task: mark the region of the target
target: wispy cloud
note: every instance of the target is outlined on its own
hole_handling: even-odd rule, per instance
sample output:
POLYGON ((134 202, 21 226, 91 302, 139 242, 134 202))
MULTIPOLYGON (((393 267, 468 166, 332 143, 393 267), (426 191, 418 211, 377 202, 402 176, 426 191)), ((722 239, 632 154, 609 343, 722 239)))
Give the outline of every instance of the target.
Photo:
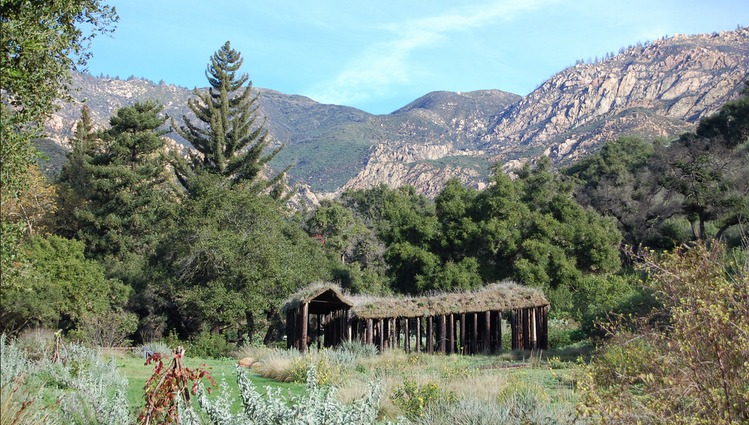
POLYGON ((368 46, 354 59, 343 65, 343 69, 331 79, 322 82, 309 89, 306 94, 324 103, 349 104, 365 103, 379 97, 387 97, 394 94, 402 87, 422 78, 425 72, 411 57, 420 49, 432 46, 454 33, 473 30, 502 21, 512 20, 519 14, 533 11, 548 4, 550 0, 534 0, 524 1, 498 0, 479 6, 457 9, 441 14, 387 24, 377 28, 383 32, 382 39, 368 46))

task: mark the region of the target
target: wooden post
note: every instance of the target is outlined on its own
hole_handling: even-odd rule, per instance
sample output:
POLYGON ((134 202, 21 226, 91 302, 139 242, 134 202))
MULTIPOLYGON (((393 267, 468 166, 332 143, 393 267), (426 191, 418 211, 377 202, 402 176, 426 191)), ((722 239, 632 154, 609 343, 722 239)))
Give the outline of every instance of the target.
POLYGON ((404 350, 406 353, 410 353, 411 346, 410 343, 410 334, 409 323, 410 319, 405 317, 404 322, 404 350))
POLYGON ((537 321, 538 307, 533 307, 535 308, 530 309, 530 332, 531 330, 530 338, 530 342, 532 349, 538 349, 537 332, 537 321))
POLYGON ((471 348, 471 354, 478 354, 478 313, 472 313, 472 327, 471 331, 472 335, 471 348))
POLYGON ((530 341, 530 312, 528 308, 524 308, 523 311, 523 345, 524 349, 528 350, 532 348, 530 341))
POLYGON ((466 339, 466 317, 465 313, 461 313, 460 318, 460 350, 461 354, 467 354, 466 339))
POLYGON ((548 349, 548 315, 549 305, 542 307, 541 312, 541 325, 540 346, 543 349, 548 349))
POLYGON ((378 329, 379 333, 378 342, 378 349, 380 353, 384 352, 385 336, 385 322, 382 318, 378 320, 378 329))
POLYGON ((446 352, 446 333, 447 335, 446 326, 446 315, 440 315, 439 320, 439 347, 440 353, 445 354, 446 352))
POLYGON ((452 355, 455 351, 455 338, 454 331, 455 325, 454 320, 454 316, 452 313, 448 315, 448 332, 447 337, 448 349, 447 353, 452 355))
POLYGON ((395 320, 395 325, 396 341, 395 346, 400 349, 401 343, 401 320, 403 319, 397 318, 395 320))
POLYGON ((484 321, 483 336, 484 340, 483 347, 483 353, 489 353, 491 344, 490 345, 490 340, 491 332, 490 334, 491 324, 491 312, 487 310, 484 314, 484 321))
POLYGON ((394 318, 390 318, 390 324, 388 327, 388 339, 390 342, 390 348, 398 348, 398 331, 397 329, 398 319, 394 318))
POLYGON ((346 313, 345 317, 346 329, 346 341, 350 343, 353 339, 354 338, 352 325, 351 310, 347 310, 346 313))
POLYGON ((518 349, 518 331, 517 320, 518 322, 517 314, 517 310, 511 310, 510 316, 511 336, 511 348, 513 351, 518 349))
POLYGON ((422 351, 422 329, 421 324, 422 318, 417 316, 416 321, 416 337, 415 344, 416 342, 415 349, 417 353, 418 353, 422 351))
POLYGON ((497 354, 502 351, 502 312, 498 310, 495 314, 495 327, 496 349, 497 354))
POLYGON ((316 343, 318 351, 321 349, 320 345, 322 337, 321 334, 322 327, 321 326, 321 315, 317 313, 317 328, 316 343))
POLYGON ((302 312, 300 316, 301 331, 300 340, 300 350, 303 354, 307 350, 308 326, 308 303, 303 303, 302 308, 302 312))
POLYGON ((426 336, 427 354, 433 354, 434 347, 433 343, 434 343, 433 319, 431 315, 427 318, 426 329, 426 336))

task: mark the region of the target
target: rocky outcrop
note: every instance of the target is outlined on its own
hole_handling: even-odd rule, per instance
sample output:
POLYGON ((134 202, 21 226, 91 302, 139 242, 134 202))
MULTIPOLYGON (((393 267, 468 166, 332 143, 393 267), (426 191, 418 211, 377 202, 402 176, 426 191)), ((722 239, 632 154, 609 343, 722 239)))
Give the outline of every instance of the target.
POLYGON ((361 172, 342 187, 339 191, 371 188, 383 183, 393 187, 408 185, 415 187, 421 193, 430 197, 436 196, 450 179, 456 178, 465 184, 477 187, 484 187, 482 183, 484 175, 483 169, 487 164, 481 159, 484 153, 480 151, 457 150, 451 144, 417 145, 398 145, 394 146, 384 143, 373 147, 370 159, 361 172), (473 161, 473 166, 468 165, 473 161))
MULTIPOLYGON (((527 96, 522 97, 497 90, 484 90, 464 93, 432 92, 388 115, 373 115, 350 107, 320 104, 303 96, 289 95, 266 89, 258 89, 260 113, 264 118, 273 146, 285 145, 271 165, 278 169, 293 165, 289 173, 290 185, 303 188, 301 197, 312 203, 347 189, 358 189, 386 184, 394 187, 409 184, 425 195, 434 196, 451 177, 476 187, 484 185, 491 163, 498 163, 503 170, 510 172, 539 155, 546 155, 559 165, 572 162, 596 150, 605 142, 624 135, 638 135, 647 139, 660 137, 671 138, 692 130, 698 121, 738 95, 749 75, 749 28, 715 34, 671 37, 632 47, 595 63, 580 63, 556 74, 527 96)), ((165 105, 164 113, 178 120, 188 112, 186 105, 193 92, 185 88, 133 78, 126 80, 76 75, 74 101, 64 105, 48 122, 50 137, 63 146, 72 134, 83 100, 90 106, 96 124, 103 127, 116 108, 151 98, 165 105)), ((173 133, 169 133, 179 143, 185 143, 173 133)))
POLYGON ((575 65, 553 76, 533 92, 499 116, 490 131, 480 138, 482 145, 493 158, 502 161, 524 157, 526 152, 544 152, 557 161, 570 160, 584 155, 605 141, 623 134, 633 134, 651 138, 660 136, 671 137, 692 129, 698 120, 715 111, 723 104, 737 95, 749 73, 749 28, 712 35, 677 36, 634 47, 598 63, 575 65))

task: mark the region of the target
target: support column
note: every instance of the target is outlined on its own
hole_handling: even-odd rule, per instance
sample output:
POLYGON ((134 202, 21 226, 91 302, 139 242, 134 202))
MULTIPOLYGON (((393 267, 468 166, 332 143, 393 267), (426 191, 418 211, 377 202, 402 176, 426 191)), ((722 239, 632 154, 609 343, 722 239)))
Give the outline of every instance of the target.
POLYGON ((491 312, 487 310, 484 314, 484 323, 483 336, 484 340, 483 347, 483 352, 488 354, 490 352, 491 342, 490 344, 491 330, 491 312))
POLYGON ((532 348, 530 341, 530 317, 529 310, 530 309, 526 308, 522 310, 523 324, 523 348, 527 350, 532 348))
POLYGON ((461 313, 460 318, 460 353, 464 355, 469 353, 468 352, 466 344, 467 342, 466 335, 466 317, 465 313, 461 313))
POLYGON ((402 319, 396 317, 395 322, 395 326, 396 340, 395 344, 396 348, 400 348, 401 346, 401 334, 402 328, 401 323, 402 319))
POLYGON ((538 341, 537 336, 538 334, 537 329, 537 325, 538 321, 537 319, 538 313, 538 309, 539 308, 535 307, 530 310, 530 316, 531 322, 530 327, 531 335, 530 333, 531 345, 532 349, 538 349, 538 341))
POLYGON ((520 339, 518 336, 519 332, 518 331, 518 310, 515 309, 510 312, 511 339, 511 348, 513 351, 519 349, 518 342, 520 339))
POLYGON ((498 310, 495 314, 495 325, 496 351, 494 351, 498 353, 502 351, 502 312, 498 310))
POLYGON ((417 316, 415 324, 416 328, 416 332, 415 349, 417 353, 422 352, 422 328, 421 326, 422 318, 417 316))
POLYGON ((543 349, 548 349, 548 317, 549 305, 542 307, 541 312, 541 326, 540 347, 543 349))
POLYGON ((433 320, 432 316, 427 317, 426 330, 426 335, 427 341, 426 339, 427 353, 429 354, 433 354, 434 348, 434 337, 433 320))
POLYGON ((303 353, 307 351, 308 325, 308 303, 303 303, 302 307, 302 311, 300 317, 301 332, 300 339, 300 351, 303 353))
POLYGON ((446 315, 439 315, 439 349, 440 353, 445 354, 446 352, 446 339, 447 334, 446 325, 446 315))
POLYGON ((373 337, 374 330, 373 321, 371 318, 367 318, 366 321, 366 344, 372 345, 374 344, 373 337))
POLYGON ((410 339, 410 332, 409 325, 410 319, 405 317, 404 322, 404 350, 406 353, 410 353, 411 348, 410 339))
POLYGON ((378 349, 380 353, 384 352, 385 336, 385 320, 381 318, 382 319, 379 319, 377 324, 379 333, 378 342, 378 349))
POLYGON ((455 351, 455 338, 454 331, 455 329, 454 316, 452 313, 448 315, 448 324, 447 322, 448 329, 447 340, 448 348, 447 353, 452 355, 455 351))
POLYGON ((472 323, 471 326, 471 354, 478 354, 478 313, 472 313, 471 316, 472 323))

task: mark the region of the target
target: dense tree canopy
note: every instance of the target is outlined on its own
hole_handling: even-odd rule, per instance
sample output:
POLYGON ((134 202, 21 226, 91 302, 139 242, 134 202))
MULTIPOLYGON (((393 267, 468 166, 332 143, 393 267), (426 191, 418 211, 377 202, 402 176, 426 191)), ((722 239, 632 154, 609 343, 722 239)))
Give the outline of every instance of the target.
MULTIPOLYGON (((42 122, 53 111, 55 100, 65 94, 69 81, 69 71, 77 66, 84 66, 89 56, 88 44, 94 36, 111 31, 118 18, 113 8, 101 4, 100 0, 67 0, 52 2, 36 2, 20 0, 1 0, 0 5, 0 24, 2 31, 0 42, 0 146, 0 198, 5 201, 18 199, 28 189, 36 155, 31 139, 40 135, 42 122)), ((0 230, 3 236, 0 240, 0 266, 3 271, 0 284, 5 285, 22 263, 22 254, 18 249, 27 226, 4 215, 0 224, 0 230)))
POLYGON ((101 140, 92 140, 84 126, 79 128, 74 147, 61 176, 61 182, 66 191, 79 198, 80 202, 69 205, 78 224, 77 236, 86 242, 87 251, 91 257, 104 258, 108 256, 121 257, 126 253, 143 254, 159 237, 159 231, 164 229, 171 217, 178 193, 168 170, 164 142, 160 136, 164 134, 163 125, 166 119, 160 115, 161 106, 152 102, 146 102, 119 109, 110 120, 110 128, 95 135, 101 140))
POLYGON ((154 259, 163 269, 163 275, 171 279, 165 293, 177 310, 172 320, 179 320, 175 325, 190 334, 202 330, 252 334, 257 331, 257 321, 276 314, 280 302, 294 291, 317 280, 329 279, 331 269, 319 242, 310 237, 280 213, 277 202, 266 196, 260 196, 232 185, 220 176, 206 175, 194 178, 194 195, 182 204, 178 222, 173 231, 165 235, 154 259))

